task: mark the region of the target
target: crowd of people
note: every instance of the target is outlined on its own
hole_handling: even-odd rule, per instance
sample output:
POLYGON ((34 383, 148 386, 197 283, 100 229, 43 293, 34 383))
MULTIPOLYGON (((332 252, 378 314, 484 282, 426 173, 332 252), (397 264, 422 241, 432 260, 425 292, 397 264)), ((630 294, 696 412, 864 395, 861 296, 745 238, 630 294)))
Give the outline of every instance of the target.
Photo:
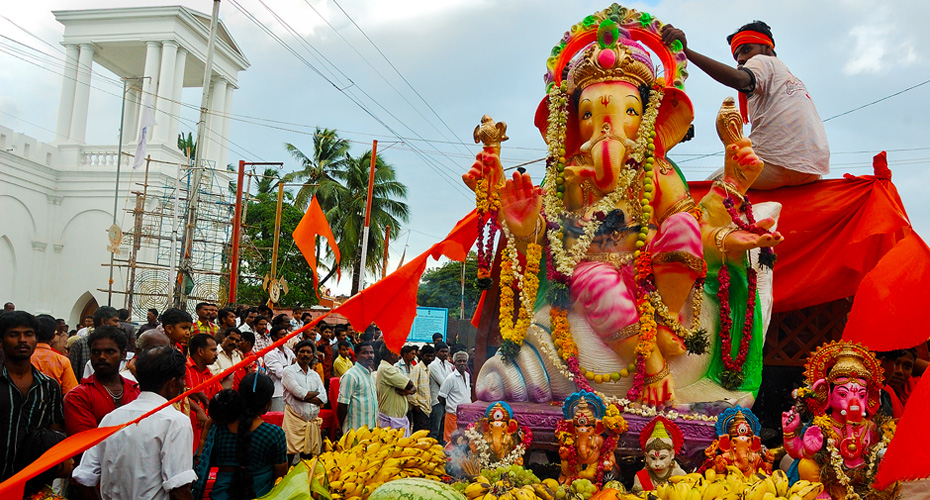
POLYGON ((204 385, 177 402, 120 431, 90 449, 27 482, 25 499, 213 498, 218 499, 253 498, 266 494, 294 461, 321 453, 324 424, 320 411, 331 410, 335 436, 361 426, 403 428, 408 433, 423 429, 444 443, 456 427, 457 406, 472 401, 470 356, 463 346, 449 347, 437 333, 432 344, 405 344, 399 355, 388 350, 374 325, 359 333, 350 325, 319 322, 261 356, 252 356, 312 321, 311 313, 276 314, 268 307, 219 308, 210 302, 196 305, 196 318, 181 309, 148 310, 145 324, 131 324, 128 311, 102 306, 86 319, 81 329, 69 330, 66 322, 48 315, 33 315, 7 303, 0 317, 2 369, 0 373, 0 482, 8 479, 66 437, 87 430, 130 422, 193 388, 204 385), (270 412, 281 412, 280 427, 261 418, 270 412), (214 382, 205 383, 248 358, 248 363, 214 382), (215 469, 215 480, 208 483, 211 468, 215 469))

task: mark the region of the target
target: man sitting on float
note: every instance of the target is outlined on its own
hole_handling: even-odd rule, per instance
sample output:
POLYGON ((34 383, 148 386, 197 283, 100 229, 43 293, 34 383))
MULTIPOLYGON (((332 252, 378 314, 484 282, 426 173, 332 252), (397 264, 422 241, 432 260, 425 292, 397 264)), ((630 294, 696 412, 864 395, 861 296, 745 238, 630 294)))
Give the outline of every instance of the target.
POLYGON ((756 153, 765 163, 765 168, 752 185, 753 189, 771 189, 814 182, 829 172, 829 147, 823 123, 803 82, 791 73, 783 62, 776 57, 774 37, 768 25, 760 20, 742 26, 737 32, 726 38, 738 67, 733 68, 690 49, 683 31, 666 24, 662 31, 663 39, 668 45, 679 41, 687 58, 715 80, 740 92, 740 106, 744 123, 752 123, 751 139, 756 153))

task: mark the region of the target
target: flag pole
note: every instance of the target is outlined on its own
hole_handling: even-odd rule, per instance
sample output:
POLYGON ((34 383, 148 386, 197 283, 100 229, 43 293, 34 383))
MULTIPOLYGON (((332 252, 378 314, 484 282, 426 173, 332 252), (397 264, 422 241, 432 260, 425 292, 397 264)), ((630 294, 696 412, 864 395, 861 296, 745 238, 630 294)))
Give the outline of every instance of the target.
POLYGON ((376 163, 377 151, 377 140, 373 140, 370 163, 369 181, 366 202, 366 210, 362 238, 361 262, 358 280, 358 290, 364 289, 364 278, 366 265, 370 224, 370 219, 372 200, 374 176, 376 163))
MULTIPOLYGON (((123 87, 121 113, 117 153, 117 161, 116 176, 114 192, 114 207, 113 214, 112 225, 116 227, 119 195, 119 186, 122 157, 123 133, 124 129, 125 107, 127 84, 128 79, 123 79, 123 87)), ((111 249, 109 272, 108 289, 107 305, 112 307, 112 301, 114 277, 114 256, 116 251, 118 251, 118 242, 111 249)))

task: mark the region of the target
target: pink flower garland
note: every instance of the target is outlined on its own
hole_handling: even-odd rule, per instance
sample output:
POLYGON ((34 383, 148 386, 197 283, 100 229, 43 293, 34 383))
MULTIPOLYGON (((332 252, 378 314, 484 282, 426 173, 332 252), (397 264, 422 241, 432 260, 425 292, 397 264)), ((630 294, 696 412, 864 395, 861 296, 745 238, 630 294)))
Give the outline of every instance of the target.
POLYGON ((720 327, 722 359, 727 370, 741 372, 746 357, 751 339, 754 320, 754 313, 757 285, 757 274, 754 268, 750 267, 747 270, 748 289, 747 306, 743 328, 743 332, 737 357, 733 358, 731 354, 731 331, 733 323, 731 317, 731 308, 729 303, 730 291, 730 278, 728 269, 725 263, 721 267, 718 274, 719 286, 717 297, 720 304, 720 327))

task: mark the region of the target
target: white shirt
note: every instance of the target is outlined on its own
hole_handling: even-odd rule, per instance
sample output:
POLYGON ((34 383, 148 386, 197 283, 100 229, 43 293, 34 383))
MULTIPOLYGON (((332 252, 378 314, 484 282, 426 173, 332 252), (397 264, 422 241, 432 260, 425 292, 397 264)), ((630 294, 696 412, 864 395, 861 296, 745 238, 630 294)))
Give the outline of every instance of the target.
POLYGON ((792 74, 781 60, 773 56, 757 55, 748 60, 744 66, 753 73, 756 83, 753 93, 748 96, 748 112, 752 125, 750 136, 754 152, 766 162, 799 172, 823 175, 829 173, 829 160, 830 152, 824 125, 803 82, 792 74))
MULTIPOLYGON (((119 371, 121 375, 125 372, 131 374, 127 368, 127 365, 132 358, 134 357, 135 353, 131 352, 126 352, 126 358, 120 362, 120 366, 119 371)), ((89 359, 85 364, 84 370, 82 375, 82 379, 91 376, 95 371, 89 359)), ((136 379, 133 377, 133 382, 136 379)))
POLYGON ((454 371, 454 367, 451 363, 436 358, 433 362, 428 365, 428 369, 430 377, 430 383, 431 405, 434 406, 439 404, 438 398, 441 385, 445 381, 446 377, 454 371))
POLYGON ((79 330, 78 331, 76 335, 79 337, 87 336, 89 333, 89 327, 84 327, 79 330))
POLYGON ((285 368, 282 382, 284 389, 284 400, 287 405, 305 420, 309 421, 318 417, 320 409, 317 405, 302 399, 307 393, 313 391, 319 393, 317 397, 325 405, 327 401, 326 391, 321 378, 315 370, 308 368, 306 373, 301 369, 299 364, 295 363, 285 368))
MULTIPOLYGON (((124 428, 84 453, 80 464, 73 472, 73 478, 82 485, 93 487, 99 483, 101 497, 105 500, 140 499, 168 500, 170 490, 192 483, 197 477, 193 469, 193 434, 190 418, 169 405, 138 423, 124 428)), ((100 427, 118 425, 131 421, 165 403, 165 399, 158 394, 144 391, 133 401, 112 411, 101 419, 100 427)))
POLYGON ((284 389, 282 382, 285 368, 293 364, 296 358, 292 350, 282 346, 269 352, 264 356, 265 366, 269 376, 273 379, 275 387, 273 397, 284 397, 284 389))
MULTIPOLYGON (((211 372, 214 376, 219 374, 242 360, 241 354, 238 349, 234 349, 232 355, 229 355, 221 348, 218 353, 217 359, 213 364, 209 366, 211 372)), ((231 388, 234 376, 234 372, 220 381, 225 390, 231 388)))
POLYGON ((445 412, 455 414, 457 410, 458 405, 471 403, 471 388, 468 373, 461 374, 456 370, 448 376, 442 384, 438 396, 446 398, 445 412))

